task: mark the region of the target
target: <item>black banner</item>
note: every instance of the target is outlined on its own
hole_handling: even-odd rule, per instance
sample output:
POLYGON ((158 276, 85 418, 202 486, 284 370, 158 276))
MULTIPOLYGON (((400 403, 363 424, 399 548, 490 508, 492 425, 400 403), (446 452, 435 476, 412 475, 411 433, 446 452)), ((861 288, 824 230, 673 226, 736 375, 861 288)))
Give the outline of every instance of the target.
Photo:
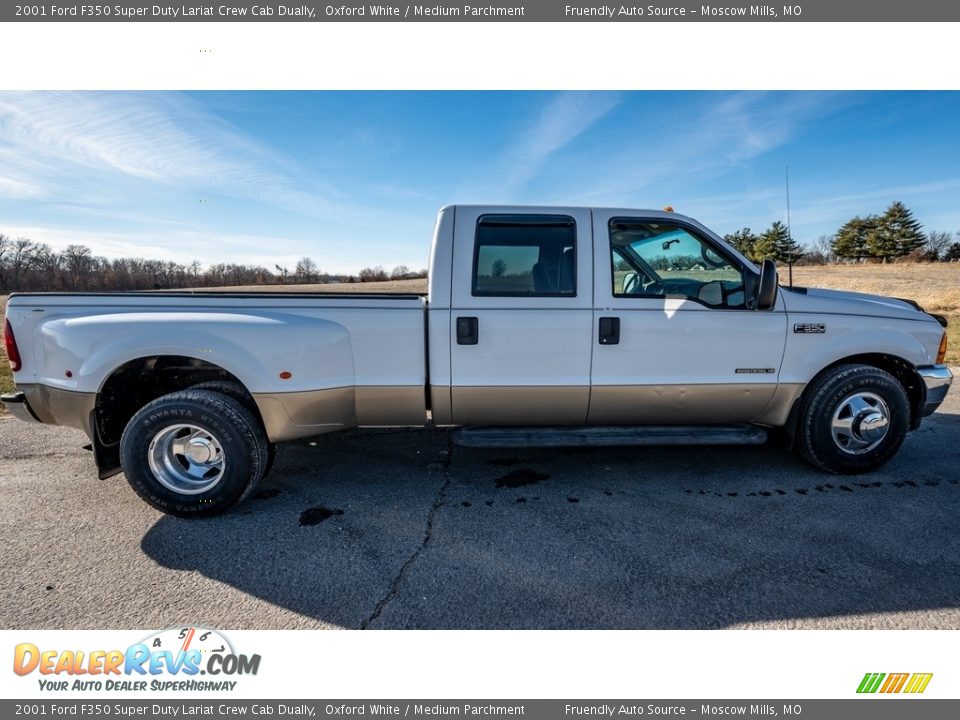
POLYGON ((0 701, 0 714, 4 717, 234 717, 253 716, 258 717, 369 718, 373 717, 404 718, 409 720, 513 718, 527 720, 575 720, 594 719, 624 720, 628 717, 678 718, 686 717, 797 718, 808 720, 902 720, 939 720, 960 714, 960 700, 908 698, 876 698, 829 700, 470 700, 251 700, 211 699, 201 700, 127 700, 104 697, 79 701, 42 700, 0 701))
POLYGON ((900 1, 894 0, 804 0, 795 4, 663 1, 651 4, 581 3, 558 0, 499 0, 495 3, 487 0, 475 0, 475 4, 434 0, 418 4, 383 2, 332 1, 280 2, 276 0, 172 3, 129 1, 101 4, 69 2, 26 2, 0 6, 0 21, 53 22, 425 22, 441 21, 456 22, 740 22, 943 22, 960 20, 960 4, 931 0, 900 1))

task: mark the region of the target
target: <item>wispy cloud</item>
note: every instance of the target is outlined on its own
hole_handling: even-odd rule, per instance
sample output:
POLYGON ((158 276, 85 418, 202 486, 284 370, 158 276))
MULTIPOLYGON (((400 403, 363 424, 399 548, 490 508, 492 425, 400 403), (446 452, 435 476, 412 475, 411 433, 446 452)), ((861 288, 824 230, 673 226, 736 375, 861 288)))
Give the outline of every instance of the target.
POLYGON ((582 171, 558 193, 567 198, 575 188, 587 200, 624 205, 643 203, 654 192, 660 202, 675 202, 679 194, 687 195, 693 187, 738 170, 750 171, 750 161, 772 152, 792 142, 816 120, 848 106, 852 98, 839 99, 828 93, 705 93, 680 108, 664 102, 664 107, 642 105, 636 118, 617 117, 623 123, 643 123, 649 130, 623 138, 615 154, 617 167, 612 171, 609 165, 611 155, 580 158, 582 171))
POLYGON ((0 176, 0 196, 15 199, 30 199, 43 197, 44 193, 40 187, 31 183, 11 177, 6 177, 0 176))
POLYGON ((528 183, 540 173, 554 155, 565 148, 613 111, 620 102, 620 94, 604 92, 565 92, 554 96, 543 106, 535 119, 517 134, 515 141, 509 144, 500 155, 482 170, 482 177, 471 177, 457 193, 474 200, 515 202, 528 183))
POLYGON ((369 211, 351 202, 330 183, 298 167, 295 160, 280 154, 226 122, 185 95, 164 93, 70 93, 0 93, 0 154, 17 173, 0 186, 0 193, 15 197, 29 191, 31 197, 76 195, 78 177, 86 187, 85 201, 97 203, 97 192, 121 181, 259 201, 303 215, 346 221, 369 211))
POLYGON ((916 199, 928 201, 941 198, 945 207, 953 207, 960 192, 960 178, 949 178, 919 183, 890 185, 854 193, 844 193, 833 195, 819 195, 805 199, 795 207, 794 215, 797 220, 805 225, 840 219, 844 220, 854 215, 863 215, 882 212, 888 204, 896 200, 909 202, 916 199))

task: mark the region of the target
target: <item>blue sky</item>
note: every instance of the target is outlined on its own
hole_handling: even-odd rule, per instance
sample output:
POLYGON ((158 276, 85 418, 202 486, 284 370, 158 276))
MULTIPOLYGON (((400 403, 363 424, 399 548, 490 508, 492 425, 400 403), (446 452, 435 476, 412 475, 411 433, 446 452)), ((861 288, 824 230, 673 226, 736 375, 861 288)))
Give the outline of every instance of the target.
POLYGON ((879 212, 893 200, 904 200, 927 229, 960 231, 960 92, 641 92, 254 92, 0 93, 0 232, 62 247, 79 242, 108 257, 127 255, 188 261, 293 265, 306 254, 328 272, 355 271, 366 265, 425 267, 436 209, 447 203, 526 203, 658 208, 668 204, 722 233, 748 226, 758 231, 785 217, 784 167, 790 167, 793 235, 803 242, 831 232, 852 215, 879 212))

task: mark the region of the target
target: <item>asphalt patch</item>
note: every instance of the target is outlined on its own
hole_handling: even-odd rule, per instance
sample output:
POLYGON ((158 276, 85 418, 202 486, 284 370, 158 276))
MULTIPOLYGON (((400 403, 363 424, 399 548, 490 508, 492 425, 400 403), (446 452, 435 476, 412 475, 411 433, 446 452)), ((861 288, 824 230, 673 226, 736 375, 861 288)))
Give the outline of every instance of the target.
POLYGON ((319 524, 332 517, 343 515, 343 510, 339 509, 332 509, 321 506, 317 506, 306 509, 302 512, 299 519, 299 526, 314 526, 319 524))
POLYGON ((517 458, 496 458, 486 461, 488 465, 500 467, 510 467, 523 464, 524 460, 517 458))
POLYGON ((496 479, 495 484, 496 488, 516 488, 530 485, 538 483, 549 478, 550 474, 541 473, 529 468, 523 468, 511 472, 501 477, 496 479))

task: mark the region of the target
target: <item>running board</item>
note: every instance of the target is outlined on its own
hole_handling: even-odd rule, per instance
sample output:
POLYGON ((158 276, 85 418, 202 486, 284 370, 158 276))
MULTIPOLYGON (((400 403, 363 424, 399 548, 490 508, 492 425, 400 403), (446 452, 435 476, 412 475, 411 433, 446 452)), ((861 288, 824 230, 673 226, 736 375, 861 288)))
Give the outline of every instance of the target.
POLYGON ((562 447, 579 446, 596 447, 619 446, 722 445, 761 445, 767 440, 767 431, 763 428, 747 424, 708 426, 647 426, 613 427, 465 427, 452 431, 453 443, 465 447, 482 448, 539 447, 562 447))

